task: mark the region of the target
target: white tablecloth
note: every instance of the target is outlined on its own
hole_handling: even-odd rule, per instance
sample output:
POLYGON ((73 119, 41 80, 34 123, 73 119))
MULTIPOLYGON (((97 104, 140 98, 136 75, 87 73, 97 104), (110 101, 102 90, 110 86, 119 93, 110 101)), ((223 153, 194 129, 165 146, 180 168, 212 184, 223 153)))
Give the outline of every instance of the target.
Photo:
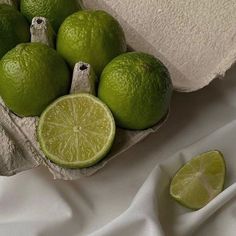
POLYGON ((110 163, 102 170, 93 176, 75 181, 54 181, 48 170, 42 167, 19 174, 13 177, 0 177, 0 236, 81 236, 85 235, 96 236, 190 236, 206 236, 210 235, 219 236, 236 236, 236 230, 236 145, 236 89, 236 67, 227 74, 225 80, 214 81, 211 85, 200 91, 189 94, 174 93, 170 118, 158 133, 153 134, 130 150, 126 152, 110 163), (209 149, 220 149, 224 152, 228 171, 227 173, 226 190, 200 211, 192 212, 180 206, 171 199, 168 194, 169 179, 180 166, 193 155, 209 149))

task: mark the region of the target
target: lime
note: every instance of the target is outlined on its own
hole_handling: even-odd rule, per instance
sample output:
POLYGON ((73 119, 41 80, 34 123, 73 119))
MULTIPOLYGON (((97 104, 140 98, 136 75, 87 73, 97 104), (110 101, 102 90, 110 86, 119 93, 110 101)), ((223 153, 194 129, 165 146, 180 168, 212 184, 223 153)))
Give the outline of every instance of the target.
POLYGON ((20 5, 21 11, 27 18, 30 22, 31 22, 34 17, 38 16, 44 17, 48 19, 52 25, 55 31, 57 32, 61 24, 67 16, 68 16, 76 11, 80 9, 80 7, 77 0, 21 0, 21 4, 20 5))
POLYGON ((70 72, 65 62, 58 54, 55 50, 41 43, 28 43, 24 44, 20 44, 5 55, 0 62, 0 95, 3 99, 6 105, 15 113, 20 116, 33 116, 40 115, 43 110, 47 107, 47 105, 60 96, 68 93, 70 86, 70 72))
POLYGON ((168 71, 162 63, 154 57, 145 53, 135 52, 123 54, 112 60, 105 68, 101 76, 98 91, 98 95, 101 100, 106 103, 113 113, 118 126, 129 129, 144 129, 152 126, 165 116, 168 110, 172 92, 172 85, 168 71))
POLYGON ((118 22, 110 15, 103 11, 86 10, 77 12, 67 18, 63 23, 60 28, 58 33, 57 48, 58 52, 67 60, 73 68, 76 62, 83 61, 90 64, 99 76, 103 69, 108 62, 118 55, 126 51, 126 46, 124 33, 118 22))
POLYGON ((11 49, 15 47, 16 45, 20 43, 27 42, 30 40, 30 29, 27 21, 20 12, 15 9, 15 7, 5 4, 0 4, 0 58, 11 49))
POLYGON ((81 93, 82 94, 69 95, 59 98, 45 110, 40 118, 38 129, 38 139, 42 150, 48 159, 59 165, 68 168, 81 168, 88 167, 95 164, 105 156, 111 148, 115 135, 115 123, 112 114, 105 104, 102 103, 99 99, 94 96, 89 94, 81 93))
POLYGON ((197 156, 184 165, 175 175, 172 180, 170 186, 170 195, 176 200, 183 205, 191 209, 199 209, 203 207, 219 194, 223 189, 226 169, 225 165, 224 158, 221 152, 214 150, 215 151, 210 151, 197 156))
POLYGON ((17 9, 18 9, 19 4, 18 0, 0 0, 0 4, 6 4, 12 6, 17 9))

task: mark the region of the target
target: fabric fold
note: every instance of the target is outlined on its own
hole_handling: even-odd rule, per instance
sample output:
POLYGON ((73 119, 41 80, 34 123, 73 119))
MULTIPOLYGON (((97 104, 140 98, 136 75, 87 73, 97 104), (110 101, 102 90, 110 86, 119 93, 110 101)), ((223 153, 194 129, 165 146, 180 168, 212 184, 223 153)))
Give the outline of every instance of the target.
POLYGON ((231 200, 236 197, 236 165, 230 165, 230 159, 232 162, 234 155, 234 136, 236 132, 236 120, 235 120, 188 147, 180 151, 167 160, 157 165, 137 193, 128 209, 119 216, 98 230, 88 236, 111 236, 130 235, 141 236, 145 235, 152 236, 189 236, 194 234, 197 229, 227 203, 231 200), (194 211, 187 209, 180 205, 171 198, 169 194, 169 186, 171 178, 181 166, 193 157, 203 151, 217 149, 221 150, 225 156, 228 178, 226 183, 225 190, 204 207, 200 210, 194 211))

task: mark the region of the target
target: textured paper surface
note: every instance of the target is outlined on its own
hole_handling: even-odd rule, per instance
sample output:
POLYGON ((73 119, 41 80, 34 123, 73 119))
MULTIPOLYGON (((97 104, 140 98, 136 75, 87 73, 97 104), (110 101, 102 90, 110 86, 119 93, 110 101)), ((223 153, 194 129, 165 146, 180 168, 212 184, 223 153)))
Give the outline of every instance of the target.
POLYGON ((170 71, 175 89, 183 91, 190 91, 197 90, 205 86, 216 77, 224 76, 225 72, 229 69, 236 59, 236 29, 235 25, 236 19, 236 0, 187 0, 179 0, 175 1, 171 0, 141 0, 137 1, 123 0, 83 0, 85 7, 92 8, 103 9, 109 12, 118 19, 124 28, 128 44, 134 49, 140 51, 144 51, 155 55, 166 64, 170 71))
POLYGON ((15 116, 11 113, 9 113, 8 109, 0 102, 0 118, 1 116, 0 123, 0 175, 8 176, 13 175, 22 171, 36 167, 41 163, 41 159, 36 148, 34 146, 32 142, 33 138, 29 139, 30 135, 30 132, 28 132, 28 137, 23 133, 20 127, 23 124, 21 123, 26 121, 28 125, 26 126, 28 130, 32 128, 31 118, 26 119, 28 120, 18 118, 14 119, 15 116), (20 122, 16 121, 19 119, 20 122))

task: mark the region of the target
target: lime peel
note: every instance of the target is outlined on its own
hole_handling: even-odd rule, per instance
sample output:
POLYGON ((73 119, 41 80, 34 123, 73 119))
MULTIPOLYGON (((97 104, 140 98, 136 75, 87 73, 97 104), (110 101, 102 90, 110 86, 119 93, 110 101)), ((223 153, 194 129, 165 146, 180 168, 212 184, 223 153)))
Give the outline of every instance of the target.
POLYGON ((124 32, 117 20, 113 18, 110 14, 100 10, 83 10, 75 13, 66 18, 62 24, 58 32, 57 43, 57 48, 58 52, 62 55, 72 68, 79 61, 83 61, 87 63, 91 64, 96 74, 97 74, 99 77, 104 68, 112 59, 121 54, 125 52, 127 48, 125 38, 124 32))
POLYGON ((15 7, 8 4, 0 4, 0 59, 9 51, 15 47, 17 45, 21 43, 28 42, 30 39, 30 30, 29 25, 26 19, 25 18, 15 7))
POLYGON ((20 9, 22 13, 28 20, 28 21, 32 21, 33 17, 38 16, 42 16, 47 18, 50 22, 55 32, 57 32, 61 24, 68 16, 77 11, 81 9, 77 0, 52 0, 54 1, 46 0, 21 0, 20 3, 20 9))
POLYGON ((17 0, 0 0, 0 4, 7 4, 12 6, 17 7, 17 0))
POLYGON ((102 101, 106 103, 113 113, 118 126, 122 128, 136 130, 141 130, 149 128, 161 121, 168 112, 172 94, 172 85, 169 72, 163 63, 153 56, 142 52, 129 52, 121 55, 112 60, 104 69, 100 78, 98 92, 98 96, 102 101))

